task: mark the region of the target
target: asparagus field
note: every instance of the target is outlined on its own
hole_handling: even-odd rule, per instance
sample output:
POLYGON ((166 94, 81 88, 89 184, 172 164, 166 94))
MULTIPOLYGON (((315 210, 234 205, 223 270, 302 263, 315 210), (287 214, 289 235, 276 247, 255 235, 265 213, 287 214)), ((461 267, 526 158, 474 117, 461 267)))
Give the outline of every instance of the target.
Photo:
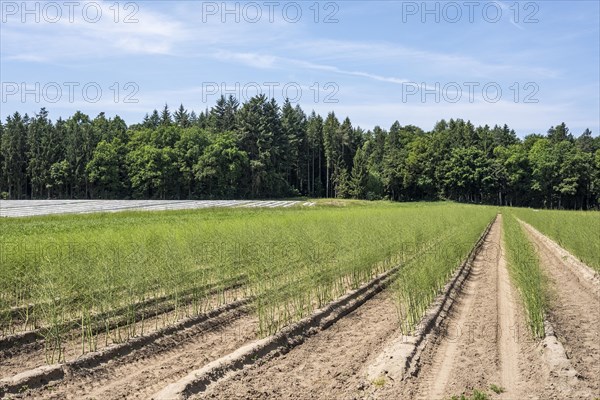
POLYGON ((561 246, 575 255, 588 265, 600 273, 600 213, 596 212, 540 210, 518 209, 514 212, 518 217, 534 226, 542 232, 554 240, 561 246))
MULTIPOLYGON (((595 249, 580 252, 580 240, 535 219, 535 211, 446 203, 402 203, 343 201, 315 201, 276 207, 208 208, 204 209, 34 216, 0 219, 0 396, 23 398, 315 398, 371 397, 376 398, 450 398, 455 395, 498 397, 522 396, 530 386, 539 398, 597 394, 599 384, 594 379, 600 353, 593 339, 598 320, 592 318, 585 325, 589 338, 575 348, 563 335, 571 331, 553 294, 559 282, 546 265, 543 253, 558 252, 554 247, 542 248, 531 234, 526 220, 594 266, 595 249), (561 349, 567 363, 575 354, 577 363, 560 367, 584 377, 573 382, 565 375, 556 386, 552 381, 561 349), (549 360, 541 349, 556 330, 557 356, 549 360), (459 361, 471 374, 457 371, 459 361), (515 332, 516 341, 501 330, 515 332), (479 362, 490 364, 479 372, 479 362), (454 333, 460 340, 447 342, 454 333)), ((573 319, 600 306, 597 275, 585 280, 585 302, 573 319)), ((594 229, 598 214, 558 213, 563 225, 574 214, 582 231, 594 229)), ((592 271, 577 259, 584 273, 592 271)))

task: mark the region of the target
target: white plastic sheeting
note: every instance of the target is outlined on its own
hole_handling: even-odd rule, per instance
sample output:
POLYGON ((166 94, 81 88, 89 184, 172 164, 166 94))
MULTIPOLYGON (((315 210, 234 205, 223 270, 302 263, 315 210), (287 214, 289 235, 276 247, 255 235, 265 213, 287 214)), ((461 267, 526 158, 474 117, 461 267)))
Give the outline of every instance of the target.
POLYGON ((0 200, 0 217, 23 217, 56 214, 81 214, 99 212, 112 212, 137 210, 144 211, 176 210, 218 207, 264 207, 268 208, 289 207, 300 204, 302 202, 285 200, 271 201, 263 200, 259 201, 253 200, 205 200, 201 201, 185 200, 0 200))

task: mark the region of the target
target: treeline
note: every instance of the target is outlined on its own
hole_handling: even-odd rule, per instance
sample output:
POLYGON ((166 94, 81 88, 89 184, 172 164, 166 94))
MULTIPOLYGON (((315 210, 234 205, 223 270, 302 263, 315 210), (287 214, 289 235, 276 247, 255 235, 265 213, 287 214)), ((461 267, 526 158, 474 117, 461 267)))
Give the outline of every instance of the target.
POLYGON ((508 126, 476 126, 462 120, 439 121, 430 133, 411 125, 403 126, 396 122, 387 130, 377 127, 370 132, 354 126, 348 118, 341 120, 332 112, 324 118, 314 112, 308 115, 299 107, 287 101, 281 106, 261 94, 240 105, 234 97, 219 99, 215 106, 200 113, 189 112, 182 106, 172 113, 167 106, 146 116, 141 123, 129 126, 119 117, 107 118, 103 112, 93 119, 79 111, 66 120, 51 121, 45 108, 33 117, 16 113, 0 124, 0 197, 12 199, 67 198, 72 199, 122 199, 135 198, 158 199, 265 198, 298 196, 396 200, 403 201, 447 199, 465 202, 555 208, 597 208, 600 202, 600 139, 587 130, 575 139, 564 123, 550 128, 546 135, 532 134, 520 140, 508 126))

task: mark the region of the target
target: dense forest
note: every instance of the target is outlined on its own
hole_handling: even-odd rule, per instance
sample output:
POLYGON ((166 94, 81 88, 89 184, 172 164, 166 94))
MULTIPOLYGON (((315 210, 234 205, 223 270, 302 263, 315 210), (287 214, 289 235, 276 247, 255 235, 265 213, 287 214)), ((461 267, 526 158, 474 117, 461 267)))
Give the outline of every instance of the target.
POLYGON ((354 126, 348 118, 341 120, 332 112, 323 117, 313 112, 308 115, 298 106, 287 101, 281 106, 261 94, 242 104, 232 97, 219 99, 215 106, 200 113, 189 112, 182 106, 172 112, 167 106, 146 116, 141 123, 129 126, 119 117, 107 118, 103 112, 93 119, 79 111, 66 120, 51 121, 44 107, 34 116, 14 114, 0 124, 0 198, 9 199, 67 198, 72 199, 167 199, 268 198, 301 196, 399 200, 404 201, 446 199, 464 202, 555 208, 598 208, 600 201, 600 139, 587 130, 575 138, 563 122, 550 128, 545 135, 531 134, 520 140, 508 126, 476 126, 460 119, 438 122, 431 132, 396 122, 387 130, 377 126, 370 132, 354 126))

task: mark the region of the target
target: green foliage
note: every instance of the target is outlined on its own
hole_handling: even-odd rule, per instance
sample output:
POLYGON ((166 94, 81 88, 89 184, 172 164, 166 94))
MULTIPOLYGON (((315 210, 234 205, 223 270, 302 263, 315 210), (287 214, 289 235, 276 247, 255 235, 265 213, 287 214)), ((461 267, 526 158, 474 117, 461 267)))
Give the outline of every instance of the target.
POLYGON ((600 272, 600 213, 593 211, 582 212, 549 210, 516 209, 511 212, 526 222, 527 222, 552 239, 579 258, 590 267, 600 272))
POLYGON ((420 281, 430 285, 439 285, 464 254, 464 250, 493 214, 491 209, 449 204, 429 204, 403 205, 384 203, 350 203, 345 207, 320 207, 273 210, 228 209, 163 212, 103 214, 79 216, 56 216, 3 220, 0 241, 2 245, 0 263, 0 328, 3 332, 25 329, 21 318, 13 319, 7 311, 12 307, 22 307, 27 313, 28 325, 42 326, 50 361, 59 359, 69 321, 77 321, 86 339, 82 352, 94 348, 95 327, 119 322, 123 328, 121 340, 136 334, 136 315, 147 310, 141 306, 150 299, 163 298, 176 309, 179 316, 194 315, 214 305, 216 295, 220 304, 242 297, 253 296, 262 335, 274 332, 398 264, 424 257, 426 264, 410 263, 404 269, 413 273, 402 277, 418 276, 416 269, 429 264, 431 257, 420 255, 449 231, 457 232, 457 237, 468 239, 455 250, 449 249, 451 263, 439 261, 435 270, 426 269, 427 277, 420 281), (464 232, 456 228, 468 219, 477 220, 464 232), (229 288, 234 281, 241 285, 234 291, 229 288))
POLYGON ((521 141, 508 126, 476 126, 459 118, 439 121, 430 133, 413 126, 403 126, 397 121, 387 130, 377 126, 371 132, 353 126, 349 118, 339 119, 333 111, 324 119, 313 111, 308 117, 301 107, 286 100, 281 107, 273 100, 259 94, 241 105, 233 96, 219 98, 213 107, 197 114, 181 105, 173 114, 167 105, 146 115, 141 123, 128 126, 117 116, 111 119, 101 113, 93 119, 79 111, 65 121, 52 122, 44 108, 33 118, 15 113, 0 125, 0 192, 7 192, 10 199, 67 198, 133 198, 188 199, 226 197, 267 198, 298 196, 414 201, 447 199, 461 202, 568 209, 593 209, 600 206, 600 140, 587 130, 576 140, 563 123, 551 128, 546 135, 530 135, 521 141), (216 162, 225 147, 231 155, 216 162), (222 179, 216 176, 229 170, 222 179))
POLYGON ((489 168, 489 162, 483 151, 472 146, 467 148, 456 148, 452 150, 451 156, 445 166, 444 181, 444 189, 449 198, 457 198, 459 201, 468 200, 472 201, 476 199, 479 191, 484 185, 484 179, 490 175, 489 168))
POLYGON ((386 383, 386 381, 385 377, 381 376, 373 380, 372 383, 375 387, 380 388, 384 387, 386 383))
POLYGON ((368 168, 367 159, 365 153, 362 149, 358 149, 354 157, 353 167, 352 171, 350 184, 351 186, 350 192, 353 198, 366 200, 369 188, 370 174, 368 168))
POLYGON ((459 396, 455 395, 451 397, 451 400, 489 400, 489 395, 486 393, 482 391, 475 389, 474 389, 472 394, 470 396, 463 394, 459 396))
POLYGON ((26 124, 29 119, 26 114, 23 118, 18 112, 7 118, 3 131, 1 148, 3 157, 2 174, 3 178, 0 181, 7 185, 1 191, 5 191, 9 193, 9 197, 18 199, 23 198, 26 192, 27 179, 26 171, 27 167, 26 146, 27 129, 26 124))
POLYGON ((445 213, 432 219, 433 215, 420 221, 411 216, 421 232, 416 232, 412 243, 408 242, 405 244, 420 247, 419 256, 413 259, 406 259, 407 263, 401 269, 394 284, 394 289, 403 331, 408 334, 414 330, 429 306, 456 270, 464 261, 483 231, 495 215, 495 210, 491 208, 479 208, 455 206, 445 210, 445 213))
POLYGON ((94 184, 95 188, 98 193, 97 197, 104 198, 108 198, 122 192, 122 188, 123 184, 120 180, 120 171, 119 167, 122 163, 118 150, 120 143, 118 138, 112 144, 105 141, 100 141, 95 149, 91 160, 87 163, 86 170, 90 183, 94 184))
POLYGON ((490 390, 497 394, 501 394, 501 393, 505 392, 505 389, 502 387, 495 384, 491 384, 490 386, 490 390))
POLYGON ((136 197, 143 198, 166 198, 167 191, 174 175, 176 171, 174 160, 175 154, 171 147, 160 148, 150 145, 145 145, 128 153, 127 158, 128 173, 131 181, 132 188, 136 197))
POLYGON ((242 151, 246 152, 249 157, 249 169, 243 184, 250 188, 250 197, 271 197, 284 196, 290 194, 290 188, 286 180, 285 165, 280 165, 278 161, 285 158, 285 151, 289 146, 289 138, 283 132, 278 106, 274 100, 269 101, 263 94, 251 99, 241 107, 237 115, 237 128, 238 142, 242 151))
POLYGON ((209 117, 210 122, 209 122, 211 129, 215 132, 225 132, 234 130, 236 125, 236 114, 240 103, 231 95, 226 99, 223 95, 218 99, 215 106, 211 109, 209 117))
POLYGON ((527 314, 527 321, 534 337, 543 338, 545 333, 544 322, 547 308, 546 289, 545 278, 540 267, 538 258, 535 249, 516 219, 511 213, 503 217, 503 238, 506 248, 508 268, 510 275, 518 290, 523 304, 527 314))
POLYGON ((205 150, 194 165, 193 170, 194 175, 201 187, 200 191, 207 197, 212 196, 223 198, 228 198, 246 195, 246 189, 239 184, 248 168, 249 160, 247 153, 239 149, 236 145, 235 139, 230 133, 225 133, 215 138, 214 140, 205 150))

